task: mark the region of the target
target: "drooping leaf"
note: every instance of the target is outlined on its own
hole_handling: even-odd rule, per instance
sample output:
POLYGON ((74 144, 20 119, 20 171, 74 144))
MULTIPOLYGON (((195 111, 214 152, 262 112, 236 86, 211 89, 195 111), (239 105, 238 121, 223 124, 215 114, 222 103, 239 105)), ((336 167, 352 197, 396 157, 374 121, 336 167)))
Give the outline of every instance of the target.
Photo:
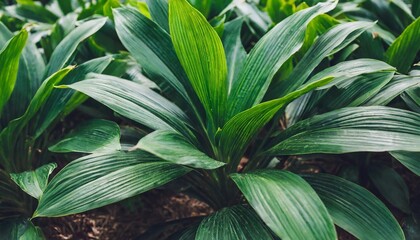
POLYGON ((369 177, 374 185, 385 198, 389 202, 396 207, 406 213, 411 213, 409 198, 410 198, 408 188, 402 177, 392 168, 382 165, 374 165, 369 167, 369 177))
POLYGON ((367 151, 372 152, 395 151, 420 151, 420 147, 418 143, 420 140, 420 114, 403 110, 388 107, 374 106, 369 107, 355 107, 345 108, 319 115, 313 117, 299 122, 279 134, 278 138, 272 142, 277 144, 267 152, 276 155, 288 155, 318 153, 343 153, 367 151))
POLYGON ((42 195, 47 185, 49 176, 57 166, 55 163, 51 163, 42 166, 32 171, 28 171, 20 173, 14 173, 10 174, 13 181, 24 191, 33 197, 39 199, 42 195))
POLYGON ((73 89, 81 92, 89 96, 107 106, 116 112, 126 117, 155 130, 176 130, 188 137, 193 137, 189 127, 191 126, 190 121, 183 111, 174 104, 167 100, 157 93, 139 84, 127 80, 116 78, 110 79, 109 77, 106 79, 89 79, 67 86, 73 89))
POLYGON ((92 154, 73 161, 65 167, 51 180, 39 201, 39 204, 34 214, 34 217, 55 217, 79 213, 120 201, 160 186, 189 172, 190 169, 179 165, 160 160, 153 156, 145 152, 139 151, 133 151, 129 152, 111 152, 96 154, 92 154))
POLYGON ((197 231, 195 239, 200 240, 216 240, 220 239, 233 240, 260 239, 273 239, 267 227, 253 210, 246 206, 240 205, 236 205, 236 206, 224 208, 210 215, 201 222, 197 231))
POLYGON ((0 118, 2 115, 2 111, 4 106, 11 96, 15 86, 17 74, 18 74, 19 61, 21 53, 25 46, 28 35, 27 30, 22 30, 15 36, 5 44, 5 45, 0 51, 0 106, 0 118))
POLYGON ((399 72, 403 73, 407 73, 411 68, 414 61, 420 49, 419 41, 420 43, 420 18, 417 18, 414 22, 409 25, 404 31, 392 44, 385 53, 389 63, 397 68, 399 72))
POLYGON ((50 147, 49 146, 49 150, 53 152, 62 152, 60 153, 70 152, 95 153, 99 152, 114 151, 121 149, 120 140, 120 130, 119 125, 111 121, 98 119, 96 120, 92 120, 78 126, 74 131, 67 135, 57 143, 50 147))
POLYGON ((227 67, 225 55, 222 43, 216 32, 207 21, 205 17, 197 10, 192 7, 186 0, 169 0, 169 24, 171 37, 177 56, 189 79, 190 83, 194 89, 203 105, 206 110, 209 121, 214 126, 211 130, 215 132, 223 123, 222 118, 224 117, 227 98, 227 67))
POLYGON ((391 155, 409 169, 417 175, 420 176, 420 152, 400 152, 396 151, 398 152, 390 152, 391 155))
POLYGON ((234 82, 238 77, 238 75, 242 69, 245 60, 247 56, 247 54, 242 44, 241 39, 241 32, 243 21, 243 19, 239 18, 225 24, 222 40, 224 48, 226 54, 226 58, 228 70, 228 92, 230 91, 234 82))
POLYGON ((314 175, 304 175, 304 179, 313 187, 327 208, 329 213, 333 219, 335 224, 347 231, 359 239, 363 240, 378 239, 405 239, 401 228, 392 214, 383 203, 367 190, 351 182, 335 176, 324 174, 318 174, 314 175))
POLYGON ((99 19, 91 20, 83 23, 68 34, 58 45, 55 49, 51 56, 49 63, 46 70, 45 77, 47 77, 65 66, 68 62, 80 43, 81 42, 95 33, 105 24, 107 18, 101 18, 99 19))
POLYGON ((307 182, 297 175, 287 171, 273 170, 262 170, 254 172, 241 174, 231 174, 232 178, 248 201, 268 227, 282 239, 336 239, 337 237, 333 222, 324 205, 316 193, 307 182))
POLYGON ((163 130, 159 130, 154 132, 147 135, 140 140, 136 146, 136 148, 141 149, 167 161, 196 168, 209 169, 213 169, 218 168, 226 164, 225 163, 217 161, 211 158, 204 153, 199 150, 193 145, 183 136, 178 133, 171 131, 163 130))
POLYGON ((259 103, 264 96, 273 77, 280 68, 293 54, 299 50, 303 43, 305 36, 305 30, 308 23, 315 17, 320 14, 330 11, 335 7, 336 2, 331 2, 320 3, 315 6, 298 12, 287 18, 273 28, 270 32, 260 39, 250 53, 240 74, 238 79, 233 86, 229 96, 229 106, 226 119, 229 119, 236 114, 249 108, 259 103))

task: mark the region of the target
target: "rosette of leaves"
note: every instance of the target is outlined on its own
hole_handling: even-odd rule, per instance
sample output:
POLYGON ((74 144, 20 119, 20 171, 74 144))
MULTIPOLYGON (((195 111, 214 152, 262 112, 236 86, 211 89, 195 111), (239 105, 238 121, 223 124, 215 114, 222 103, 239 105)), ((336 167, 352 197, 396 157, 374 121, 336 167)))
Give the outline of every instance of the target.
MULTIPOLYGON (((292 67, 291 72, 275 84, 279 90, 267 97, 273 78, 290 58, 300 50, 305 41, 305 29, 314 18, 335 8, 337 2, 323 2, 297 12, 281 21, 259 40, 249 53, 245 52, 239 39, 241 23, 239 19, 227 23, 221 39, 203 15, 184 0, 169 0, 168 14, 155 6, 163 1, 149 1, 151 19, 132 8, 118 8, 113 11, 116 29, 121 42, 152 78, 167 82, 177 95, 165 97, 137 83, 101 75, 66 86, 83 93, 100 102, 122 116, 132 120, 151 132, 134 145, 123 147, 114 141, 119 138, 118 127, 107 124, 96 124, 76 130, 76 133, 51 147, 52 151, 64 152, 69 151, 92 153, 70 163, 55 176, 42 192, 34 217, 55 217, 86 211, 128 198, 178 179, 188 183, 189 191, 215 209, 214 214, 198 220, 172 237, 180 239, 337 239, 335 224, 361 239, 404 239, 404 235, 398 223, 383 203, 367 190, 344 179, 330 175, 300 175, 289 171, 268 168, 274 156, 322 153, 331 154, 395 151, 416 152, 420 150, 420 114, 390 107, 353 105, 327 111, 296 122, 284 130, 279 129, 278 122, 288 104, 306 93, 325 94, 325 90, 343 87, 355 82, 388 81, 395 75, 395 68, 382 61, 370 59, 358 59, 340 62, 320 71, 316 69, 324 59, 341 51, 365 31, 373 26, 372 22, 345 22, 328 29, 313 42, 292 67), (102 143, 96 137, 115 140, 102 143), (170 98, 182 99, 175 103, 170 98)), ((372 97, 378 92, 365 91, 363 101, 372 97)))

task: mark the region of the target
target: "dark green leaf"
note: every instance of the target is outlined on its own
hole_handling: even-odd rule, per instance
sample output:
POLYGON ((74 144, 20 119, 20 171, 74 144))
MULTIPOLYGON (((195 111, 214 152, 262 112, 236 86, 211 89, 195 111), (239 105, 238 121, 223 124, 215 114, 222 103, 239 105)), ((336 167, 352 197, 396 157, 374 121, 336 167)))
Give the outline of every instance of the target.
POLYGON ((278 138, 274 142, 279 143, 267 151, 274 155, 288 155, 318 153, 342 153, 367 151, 372 152, 395 151, 420 151, 420 114, 398 109, 378 106, 379 107, 360 107, 344 108, 313 117, 299 122, 279 134, 278 138))
POLYGON ((107 18, 101 18, 99 19, 91 20, 83 23, 68 34, 58 45, 55 49, 51 56, 50 61, 47 67, 45 75, 47 77, 49 76, 63 67, 67 64, 69 64, 68 62, 80 43, 81 42, 95 33, 105 24, 107 18))
POLYGON ((410 198, 408 188, 402 177, 393 169, 389 167, 382 165, 373 165, 369 167, 369 177, 375 186, 384 197, 389 202, 393 205, 401 210, 406 213, 411 213, 409 198, 410 198))
POLYGON ((81 92, 89 96, 107 106, 116 112, 126 117, 146 126, 152 129, 175 130, 190 137, 193 135, 189 129, 190 121, 183 111, 171 102, 167 100, 155 92, 139 84, 127 80, 116 78, 110 79, 109 77, 106 79, 90 79, 78 82, 68 86, 73 89, 81 92))
POLYGON ((169 29, 168 12, 169 12, 168 7, 168 0, 146 0, 151 16, 154 21, 160 25, 160 27, 164 29, 165 31, 169 33, 169 29))
POLYGON ((209 169, 213 169, 218 168, 226 164, 225 163, 217 161, 211 158, 204 153, 199 150, 193 145, 183 136, 177 133, 172 131, 159 130, 154 132, 147 135, 140 140, 135 147, 146 151, 158 157, 173 163, 190 166, 196 168, 209 169))
POLYGON ((61 140, 57 143, 49 148, 50 151, 55 152, 76 152, 89 153, 110 151, 121 150, 120 139, 120 129, 118 125, 112 121, 104 120, 96 119, 98 120, 92 120, 78 126, 74 131, 67 135, 61 140))
POLYGON ((51 163, 40 167, 33 171, 28 171, 20 173, 14 173, 10 174, 13 181, 24 191, 33 197, 39 199, 42 195, 47 185, 49 176, 57 166, 55 163, 51 163))
POLYGON ((409 169, 417 175, 420 176, 420 152, 390 152, 391 155, 409 169))
POLYGON ((224 208, 212 214, 201 222, 195 237, 196 240, 220 240, 218 239, 233 240, 266 239, 273 239, 270 232, 265 225, 254 211, 248 207, 241 205, 236 205, 236 206, 224 208))
POLYGON ((181 176, 189 172, 190 169, 179 165, 167 162, 161 161, 155 157, 145 152, 139 151, 126 152, 112 152, 90 155, 75 160, 62 169, 50 182, 39 201, 38 207, 34 214, 34 217, 40 217, 44 216, 55 217, 79 213, 120 201, 160 186, 181 176))
POLYGON ((336 239, 337 237, 333 222, 324 205, 316 193, 307 182, 297 175, 287 171, 273 170, 262 170, 256 172, 241 174, 232 174, 232 178, 250 204, 255 210, 261 218, 271 229, 275 233, 282 239, 336 239))
POLYGON ((238 75, 241 71, 245 60, 247 56, 247 54, 242 44, 241 39, 241 32, 243 21, 243 19, 239 18, 225 24, 222 40, 224 48, 226 55, 227 64, 228 68, 228 93, 231 89, 233 84, 238 77, 238 75))
POLYGON ((317 174, 315 175, 305 175, 304 179, 308 181, 315 190, 327 208, 329 213, 333 219, 335 224, 352 234, 359 239, 363 240, 380 239, 405 239, 401 228, 391 212, 387 209, 385 205, 371 193, 365 189, 351 182, 335 176, 324 174, 317 174))

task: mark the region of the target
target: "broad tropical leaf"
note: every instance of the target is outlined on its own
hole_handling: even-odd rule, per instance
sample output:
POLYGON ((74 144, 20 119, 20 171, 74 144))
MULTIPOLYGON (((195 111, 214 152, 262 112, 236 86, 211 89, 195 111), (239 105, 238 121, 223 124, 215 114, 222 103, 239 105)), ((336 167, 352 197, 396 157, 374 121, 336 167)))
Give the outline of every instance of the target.
POLYGON ((384 204, 371 193, 365 189, 351 182, 335 176, 324 174, 317 174, 315 175, 304 175, 304 179, 310 183, 326 206, 330 215, 333 219, 335 224, 352 234, 359 239, 363 240, 378 239, 405 239, 400 226, 392 214, 384 204))
POLYGON ((18 74, 19 60, 22 52, 25 46, 28 36, 27 30, 23 30, 6 43, 4 47, 0 51, 0 93, 0 118, 2 115, 2 111, 4 106, 11 96, 15 86, 16 78, 18 74))
POLYGON ((211 131, 215 132, 223 124, 222 119, 224 117, 227 98, 227 67, 225 55, 222 43, 216 32, 201 13, 195 9, 185 0, 169 0, 169 24, 171 37, 177 56, 189 79, 190 83, 194 89, 207 112, 210 124, 213 124, 211 131))
POLYGON ((391 155, 409 169, 417 175, 420 176, 420 152, 390 152, 391 155))
POLYGON ((399 72, 403 73, 407 73, 411 68, 414 61, 420 49, 420 45, 418 43, 420 40, 420 18, 417 18, 414 22, 409 25, 404 31, 392 44, 385 53, 389 63, 397 68, 399 72))
POLYGON ((55 152, 73 152, 92 153, 121 150, 120 139, 120 130, 119 125, 111 121, 98 119, 86 122, 77 127, 74 131, 67 135, 61 140, 57 143, 49 148, 50 151, 55 152))
POLYGON ((57 166, 55 163, 51 163, 40 167, 33 171, 28 171, 20 173, 12 173, 11 178, 21 189, 33 197, 39 199, 42 195, 47 185, 49 176, 57 166))
POLYGON ((231 174, 232 178, 248 201, 268 227, 282 239, 336 239, 337 237, 333 222, 324 205, 316 193, 307 182, 297 175, 287 171, 273 170, 262 170, 254 172, 241 174, 231 174))
POLYGON ((387 107, 374 106, 370 107, 360 107, 344 108, 313 117, 299 122, 279 134, 278 138, 274 142, 278 143, 267 152, 274 155, 289 155, 319 153, 342 153, 368 151, 372 152, 395 151, 420 151, 420 114, 403 110, 387 107))
POLYGON ((374 185, 385 198, 389 202, 396 207, 405 213, 410 214, 411 212, 409 199, 410 199, 408 187, 401 176, 392 168, 382 165, 371 165, 368 171, 369 177, 374 185))
POLYGON ((127 80, 116 78, 111 79, 108 77, 105 79, 89 79, 67 86, 73 89, 81 92, 89 96, 107 106, 116 112, 126 117, 155 130, 174 130, 187 135, 188 138, 192 138, 192 134, 189 128, 191 125, 190 120, 180 108, 157 93, 139 84, 127 80))
POLYGON ((185 137, 178 133, 172 131, 158 130, 143 137, 138 143, 135 148, 141 149, 167 161, 196 168, 209 169, 213 169, 218 168, 226 164, 225 163, 217 161, 211 158, 204 153, 200 151, 185 138, 185 137))
POLYGON ((189 172, 190 169, 179 165, 160 160, 152 155, 142 151, 133 151, 131 152, 111 152, 96 154, 92 154, 75 160, 62 169, 50 182, 39 201, 39 205, 34 214, 34 217, 40 217, 45 216, 54 217, 68 215, 93 209, 123 200, 162 185, 183 175, 189 172))
POLYGON ((212 214, 201 222, 197 231, 195 239, 198 240, 217 240, 221 239, 232 240, 236 240, 265 239, 269 240, 273 238, 267 227, 253 210, 246 206, 240 205, 236 205, 236 206, 224 208, 212 214))
POLYGON ((243 111, 259 103, 263 98, 273 77, 283 64, 295 53, 299 50, 303 43, 305 36, 305 30, 308 23, 318 15, 330 11, 335 7, 336 2, 331 2, 320 3, 310 8, 298 12, 287 18, 273 28, 270 32, 260 39, 250 53, 240 74, 238 79, 233 86, 232 90, 229 95, 229 106, 226 119, 229 119, 238 113, 243 111))

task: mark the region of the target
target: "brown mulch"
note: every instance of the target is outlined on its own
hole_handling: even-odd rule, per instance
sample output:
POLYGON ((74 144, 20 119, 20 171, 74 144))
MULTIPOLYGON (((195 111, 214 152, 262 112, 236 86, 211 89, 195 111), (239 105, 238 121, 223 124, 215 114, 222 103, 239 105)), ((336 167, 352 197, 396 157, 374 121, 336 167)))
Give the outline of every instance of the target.
MULTIPOLYGON (((156 224, 186 218, 209 215, 213 211, 209 206, 204 203, 183 194, 170 193, 166 191, 159 190, 155 190, 144 194, 140 197, 133 198, 122 203, 114 204, 84 213, 58 218, 50 218, 38 219, 36 224, 42 228, 47 239, 54 240, 66 240, 70 239, 85 240, 97 239, 106 240, 124 240, 137 239, 151 227, 156 224)), ((172 233, 178 229, 175 228, 163 234, 172 233)))

